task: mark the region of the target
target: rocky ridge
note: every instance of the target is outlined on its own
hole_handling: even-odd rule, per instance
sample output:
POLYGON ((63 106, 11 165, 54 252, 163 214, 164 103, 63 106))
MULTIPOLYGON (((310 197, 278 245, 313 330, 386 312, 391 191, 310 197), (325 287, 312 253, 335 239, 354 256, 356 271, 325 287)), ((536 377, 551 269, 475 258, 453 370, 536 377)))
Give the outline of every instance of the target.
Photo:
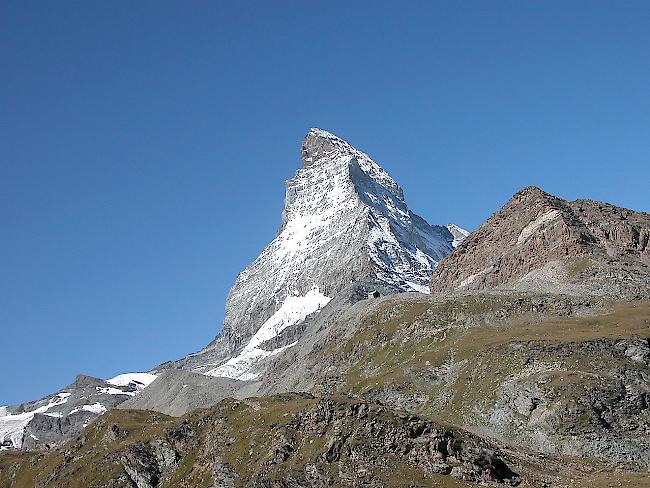
POLYGON ((369 287, 382 288, 385 292, 416 291, 427 292, 431 274, 438 261, 445 257, 463 237, 462 229, 454 227, 454 235, 446 226, 432 226, 407 208, 402 189, 382 168, 367 155, 331 133, 318 129, 311 129, 302 144, 301 153, 302 168, 286 184, 286 197, 281 226, 276 237, 238 277, 227 299, 224 326, 218 337, 204 349, 177 362, 166 364, 160 368, 182 368, 210 375, 251 381, 259 377, 269 359, 294 344, 300 337, 301 324, 307 316, 320 310, 345 287, 355 282, 366 282, 369 287))
POLYGON ((510 449, 502 443, 483 439, 468 432, 364 400, 335 397, 317 398, 307 394, 286 394, 245 400, 226 399, 210 409, 195 411, 180 418, 139 410, 114 410, 102 416, 62 449, 49 452, 28 451, 8 453, 0 457, 0 487, 127 487, 149 488, 184 487, 323 487, 327 486, 412 487, 528 486, 533 487, 606 487, 611 473, 618 473, 627 486, 645 486, 648 475, 633 473, 634 464, 592 461, 584 464, 580 460, 547 455, 542 457, 510 449))
POLYGON ((47 396, 39 400, 10 407, 0 407, 0 443, 2 449, 19 448, 51 448, 61 444, 67 439, 76 435, 99 415, 116 406, 139 393, 155 379, 155 375, 145 373, 123 374, 107 381, 84 375, 78 375, 74 382, 55 394, 47 396))
POLYGON ((480 290, 499 287, 522 290, 561 292, 579 294, 598 294, 625 297, 648 296, 650 288, 650 215, 591 200, 578 200, 570 202, 551 195, 535 187, 527 187, 513 196, 511 200, 468 237, 455 252, 442 261, 432 274, 431 291, 480 290))

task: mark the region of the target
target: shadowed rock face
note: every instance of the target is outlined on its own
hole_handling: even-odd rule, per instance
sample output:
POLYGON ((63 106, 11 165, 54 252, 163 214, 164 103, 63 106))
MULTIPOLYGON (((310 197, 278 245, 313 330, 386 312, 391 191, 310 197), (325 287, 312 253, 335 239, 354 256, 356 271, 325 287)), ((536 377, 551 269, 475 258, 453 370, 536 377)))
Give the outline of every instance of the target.
POLYGON ((477 290, 504 287, 529 290, 606 294, 618 296, 628 296, 648 293, 650 256, 650 215, 589 200, 566 201, 548 194, 535 187, 527 187, 513 196, 511 200, 458 246, 456 251, 443 260, 433 272, 430 291, 477 290))

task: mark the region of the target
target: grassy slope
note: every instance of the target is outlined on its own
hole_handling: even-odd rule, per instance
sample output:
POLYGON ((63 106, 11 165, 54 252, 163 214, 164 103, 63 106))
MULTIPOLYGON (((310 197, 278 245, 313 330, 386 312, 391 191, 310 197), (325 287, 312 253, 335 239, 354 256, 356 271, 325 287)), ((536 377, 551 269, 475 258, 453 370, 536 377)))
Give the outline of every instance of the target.
MULTIPOLYGON (((532 305, 520 299, 462 297, 437 303, 427 299, 384 303, 366 319, 352 338, 326 353, 356 359, 346 376, 350 392, 364 394, 383 386, 396 387, 404 394, 426 393, 427 398, 443 398, 444 410, 437 401, 427 400, 418 408, 424 416, 460 425, 475 407, 490 405, 495 385, 518 366, 505 355, 489 353, 503 350, 511 344, 528 342, 571 343, 607 337, 647 337, 650 332, 650 302, 617 303, 610 314, 586 317, 540 318, 539 314, 508 313, 514 302, 522 310, 530 310, 532 305), (433 369, 452 378, 453 387, 421 377, 421 371, 433 369), (456 374, 449 374, 444 365, 465 364, 456 374)), ((45 486, 78 488, 85 487, 129 486, 121 459, 130 448, 158 439, 171 441, 182 455, 162 486, 210 487, 212 483, 212 466, 216 455, 237 474, 236 486, 245 486, 260 475, 259 466, 266 465, 265 478, 280 480, 288 476, 299 477, 307 464, 316 463, 326 450, 325 436, 297 435, 292 453, 284 463, 268 464, 273 440, 297 413, 313 406, 317 400, 302 396, 286 395, 245 401, 226 400, 213 409, 195 411, 180 419, 143 411, 116 410, 107 413, 85 429, 81 436, 59 450, 48 453, 30 452, 23 453, 7 452, 0 454, 0 488, 45 486), (175 432, 182 431, 186 425, 193 436, 179 438, 175 432)), ((616 486, 619 481, 628 486, 650 486, 648 474, 627 472, 625 465, 613 473, 611 465, 604 462, 532 455, 513 451, 510 458, 524 474, 524 486, 542 486, 535 481, 550 475, 561 486, 616 486)), ((435 486, 446 487, 469 486, 448 476, 427 475, 394 457, 378 465, 374 475, 387 486, 435 486)), ((325 473, 337 474, 338 465, 323 466, 325 473)))
MULTIPOLYGON (((456 300, 439 303, 420 301, 402 302, 396 305, 389 302, 368 318, 358 332, 337 351, 330 351, 343 357, 352 355, 361 358, 347 371, 347 385, 354 394, 363 393, 380 385, 399 385, 405 391, 416 392, 422 387, 435 396, 435 382, 417 380, 417 372, 425 368, 444 368, 447 363, 467 362, 451 389, 451 408, 441 413, 433 406, 431 410, 424 406, 421 411, 452 422, 460 422, 463 411, 472 407, 476 402, 488 400, 499 380, 518 372, 513 370, 518 365, 508 361, 500 354, 488 354, 508 344, 541 341, 551 344, 579 342, 602 338, 644 338, 650 336, 650 301, 614 304, 613 311, 604 315, 539 318, 516 317, 504 320, 495 319, 504 305, 510 305, 497 298, 493 302, 489 299, 477 300, 473 297, 464 297, 456 300), (466 326, 469 315, 489 317, 472 326, 466 326), (481 376, 473 382, 469 375, 477 366, 476 361, 480 361, 481 376)), ((448 384, 439 384, 448 390, 448 384)))
MULTIPOLYGON (((340 469, 354 461, 343 456, 339 462, 325 463, 323 457, 327 450, 327 440, 334 435, 350 434, 333 423, 321 432, 302 427, 296 430, 294 418, 313 409, 319 400, 298 395, 283 395, 242 401, 225 400, 212 409, 193 412, 182 418, 172 418, 143 411, 114 410, 108 413, 89 426, 82 435, 60 450, 48 453, 24 452, 5 452, 0 455, 0 487, 31 488, 38 486, 59 487, 112 487, 131 486, 119 459, 131 448, 158 439, 174 442, 182 455, 175 469, 160 486, 165 487, 210 487, 214 483, 210 470, 216 455, 237 474, 235 487, 260 486, 254 483, 263 480, 266 486, 289 478, 300 479, 308 464, 318 464, 322 473, 335 478, 340 469), (292 451, 285 461, 272 463, 270 457, 274 455, 273 441, 286 434, 294 440, 292 451)), ((648 486, 650 479, 647 474, 626 472, 625 466, 550 456, 538 456, 532 453, 504 451, 508 463, 522 475, 522 486, 538 487, 553 486, 603 487, 624 485, 634 487, 648 486), (615 468, 621 471, 613 475, 615 468)), ((414 467, 398 456, 379 452, 378 462, 362 466, 373 472, 374 486, 454 488, 476 486, 472 483, 456 480, 447 475, 427 473, 414 467)), ((392 423, 398 418, 389 409, 375 409, 369 420, 392 423)), ((336 405, 349 405, 359 401, 337 398, 336 405)), ((336 481, 333 486, 350 486, 336 481)), ((348 442, 363 443, 363 438, 348 442)))
MULTIPOLYGON (((270 463, 269 456, 274 452, 271 442, 295 416, 315 405, 319 400, 297 395, 284 395, 243 401, 225 400, 212 409, 195 411, 179 419, 145 411, 117 410, 110 411, 85 429, 81 436, 59 450, 48 452, 5 452, 0 455, 0 488, 31 488, 38 486, 77 488, 131 486, 120 460, 131 448, 162 439, 169 441, 178 438, 179 429, 190 432, 194 442, 183 441, 180 450, 182 455, 174 472, 161 483, 161 487, 210 487, 214 483, 210 469, 215 456, 222 456, 223 461, 233 468, 237 476, 235 486, 252 486, 252 481, 263 478, 268 482, 301 477, 307 464, 319 463, 326 473, 336 476, 339 468, 336 463, 323 463, 323 456, 326 450, 325 439, 330 431, 326 430, 320 435, 299 435, 290 457, 284 462, 276 464, 270 463)), ((424 473, 393 456, 387 454, 383 462, 370 469, 383 486, 426 486, 446 488, 466 487, 470 485, 447 476, 424 473)), ((395 417, 387 412, 384 420, 389 422, 395 417)), ((348 400, 340 399, 344 406, 348 400)))

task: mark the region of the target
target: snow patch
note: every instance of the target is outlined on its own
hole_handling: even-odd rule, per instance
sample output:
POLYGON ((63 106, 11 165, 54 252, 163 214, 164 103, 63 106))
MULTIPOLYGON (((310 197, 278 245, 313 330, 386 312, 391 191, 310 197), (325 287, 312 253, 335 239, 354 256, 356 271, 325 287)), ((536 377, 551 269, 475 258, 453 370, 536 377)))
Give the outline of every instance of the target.
POLYGON ((285 329, 301 322, 309 315, 322 309, 331 299, 320 292, 318 288, 313 288, 304 296, 288 296, 277 311, 266 321, 254 335, 238 356, 231 358, 224 364, 205 373, 209 376, 227 377, 244 381, 256 379, 260 373, 253 371, 254 367, 264 359, 276 355, 295 344, 295 342, 286 346, 271 351, 267 351, 258 347, 263 343, 278 336, 285 329))
POLYGON ((115 386, 127 386, 131 384, 139 390, 141 390, 145 388, 154 381, 157 377, 157 375, 150 373, 125 373, 117 376, 108 380, 106 382, 115 386))
POLYGON ((99 415, 103 414, 107 411, 106 407, 99 403, 92 404, 88 404, 77 407, 70 411, 70 415, 80 411, 87 411, 99 415))
POLYGON ((517 240, 517 245, 524 243, 528 238, 545 224, 556 219, 560 217, 560 212, 554 209, 547 212, 537 218, 533 221, 528 224, 521 232, 517 240))
POLYGON ((97 392, 100 394, 117 395, 121 395, 134 396, 139 392, 133 391, 124 391, 116 388, 108 387, 96 387, 97 392))
POLYGON ((452 223, 447 225, 447 228, 453 236, 452 247, 455 248, 467 237, 470 235, 470 232, 452 223))
POLYGON ((0 444, 10 440, 14 448, 21 448, 23 441, 25 428, 33 418, 35 414, 40 413, 46 414, 52 416, 57 416, 54 412, 46 413, 50 409, 56 406, 66 403, 71 393, 62 392, 51 398, 48 404, 37 408, 31 411, 18 414, 11 414, 7 412, 7 407, 2 407, 4 410, 4 415, 0 416, 0 444))
POLYGON ((406 281, 406 284, 415 291, 421 293, 426 294, 430 294, 430 289, 428 286, 408 281, 406 281))

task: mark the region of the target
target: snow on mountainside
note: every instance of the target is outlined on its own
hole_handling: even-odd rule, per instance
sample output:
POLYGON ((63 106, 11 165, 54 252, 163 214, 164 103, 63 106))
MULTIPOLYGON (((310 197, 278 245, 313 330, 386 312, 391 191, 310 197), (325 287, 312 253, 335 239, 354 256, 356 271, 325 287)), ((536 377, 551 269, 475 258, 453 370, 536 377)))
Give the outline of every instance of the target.
POLYGON ((122 387, 130 385, 134 386, 139 390, 143 389, 156 379, 157 375, 150 373, 125 373, 117 376, 106 381, 113 385, 122 387))
POLYGON ((470 232, 452 223, 447 225, 447 228, 453 236, 453 240, 452 244, 453 248, 455 248, 470 235, 470 232))
POLYGON ((255 363, 282 348, 289 347, 299 338, 299 332, 291 333, 305 317, 284 327, 289 330, 265 339, 273 345, 257 344, 257 334, 288 302, 300 297, 308 301, 310 290, 317 289, 325 297, 331 297, 353 282, 369 279, 398 291, 416 291, 427 293, 431 273, 437 262, 453 250, 454 235, 444 226, 432 226, 408 209, 401 189, 388 173, 368 156, 337 136, 319 129, 311 129, 304 140, 301 151, 302 167, 286 184, 286 195, 281 227, 276 237, 246 269, 239 274, 227 300, 224 327, 221 334, 205 349, 180 361, 161 366, 190 369, 200 373, 246 379, 256 378, 260 370, 249 371, 245 359, 255 363))
POLYGON ((281 347, 271 351, 267 351, 258 347, 265 342, 275 337, 287 328, 302 321, 309 315, 318 311, 329 302, 330 298, 323 295, 318 289, 314 288, 303 297, 295 296, 287 297, 280 309, 271 316, 259 329, 239 355, 230 359, 224 364, 205 373, 210 376, 219 376, 243 380, 255 380, 260 373, 254 371, 254 367, 264 359, 277 354, 293 344, 281 347))
POLYGON ((65 430, 73 436, 98 415, 136 395, 156 378, 156 374, 146 373, 127 373, 115 377, 107 381, 80 375, 74 383, 57 393, 37 401, 12 407, 0 407, 0 449, 21 448, 26 444, 30 447, 42 447, 48 444, 56 444, 60 439, 56 433, 65 430), (52 430, 55 434, 52 439, 52 430))
POLYGON ((45 405, 38 407, 31 411, 15 414, 9 414, 6 407, 2 407, 0 419, 0 449, 5 449, 11 447, 21 448, 23 443, 23 435, 25 428, 37 413, 55 417, 59 417, 60 414, 53 412, 49 412, 52 408, 63 404, 67 402, 70 393, 59 393, 54 397, 45 405))

